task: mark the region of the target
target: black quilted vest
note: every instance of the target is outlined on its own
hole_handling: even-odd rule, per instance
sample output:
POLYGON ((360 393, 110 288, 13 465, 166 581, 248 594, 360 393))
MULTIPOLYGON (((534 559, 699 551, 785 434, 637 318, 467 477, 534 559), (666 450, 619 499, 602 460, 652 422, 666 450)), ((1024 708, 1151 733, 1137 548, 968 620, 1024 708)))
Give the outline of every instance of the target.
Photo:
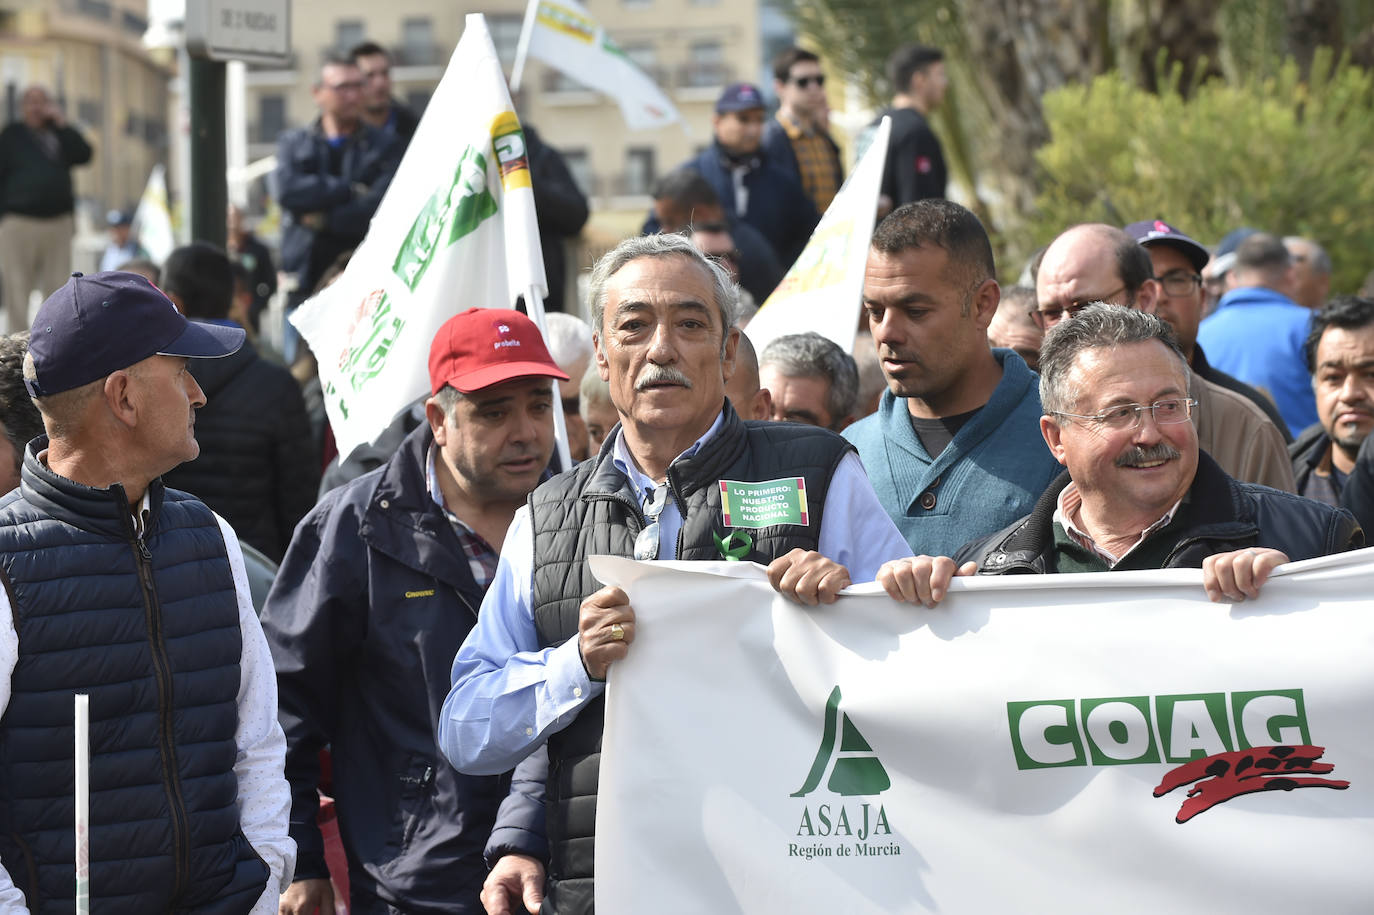
POLYGON ((0 722, 0 860, 36 914, 74 911, 73 765, 73 693, 90 695, 90 894, 95 911, 141 913, 191 910, 219 915, 248 912, 264 889, 270 871, 240 832, 235 759, 241 644, 237 601, 223 537, 213 514, 196 499, 152 482, 144 538, 137 538, 122 486, 94 490, 53 474, 35 456, 47 441, 40 438, 27 449, 20 488, 0 500, 0 565, 19 640, 19 658, 10 681, 11 696, 0 722))
MULTIPOLYGON (((804 425, 741 421, 727 402, 722 428, 693 457, 675 462, 668 470, 669 488, 683 518, 676 558, 687 560, 720 560, 712 534, 728 535, 721 513, 720 480, 754 482, 804 476, 809 513, 807 526, 783 525, 748 531, 755 543, 746 559, 765 564, 795 548, 817 550, 828 485, 840 460, 854 448, 833 432, 804 425)), ((585 557, 597 554, 633 556, 633 542, 645 523, 638 493, 611 460, 615 435, 609 435, 599 455, 538 488, 529 498, 535 543, 532 606, 541 647, 555 646, 576 635, 581 600, 603 587, 591 575, 585 557)), ((551 855, 543 912, 568 915, 593 912, 594 833, 603 714, 601 697, 584 706, 572 724, 548 739, 550 763, 546 825, 551 855)))

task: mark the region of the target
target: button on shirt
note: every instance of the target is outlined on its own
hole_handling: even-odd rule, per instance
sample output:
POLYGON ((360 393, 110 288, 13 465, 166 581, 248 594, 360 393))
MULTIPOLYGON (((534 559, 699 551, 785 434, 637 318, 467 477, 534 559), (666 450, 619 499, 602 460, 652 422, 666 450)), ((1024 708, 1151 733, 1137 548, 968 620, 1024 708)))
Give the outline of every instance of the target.
MULTIPOLYGON (((533 538, 528 506, 517 510, 506 538, 495 577, 485 597, 477 623, 456 656, 452 671, 453 688, 445 701, 438 726, 441 749, 460 771, 470 774, 498 774, 509 770, 551 734, 569 725, 583 706, 602 693, 605 683, 591 681, 583 665, 576 637, 556 647, 540 648, 532 610, 533 538)), ((910 548, 876 498, 857 454, 850 452, 840 461, 830 481, 817 551, 847 568, 853 582, 872 581, 883 562, 913 555, 910 548)), ((612 461, 642 496, 657 486, 632 460, 621 431, 613 444, 612 461)), ((660 516, 660 559, 675 559, 682 517, 675 499, 669 499, 660 516)), ((694 455, 720 429, 724 417, 718 417, 711 429, 678 458, 694 455)))

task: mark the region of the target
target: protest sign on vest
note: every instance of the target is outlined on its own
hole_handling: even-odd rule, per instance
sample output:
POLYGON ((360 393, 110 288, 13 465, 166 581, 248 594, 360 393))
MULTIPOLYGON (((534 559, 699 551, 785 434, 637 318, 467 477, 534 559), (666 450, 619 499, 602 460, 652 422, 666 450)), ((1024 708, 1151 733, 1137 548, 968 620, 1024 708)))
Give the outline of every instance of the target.
POLYGON ((891 119, 883 118, 872 141, 824 214, 802 253, 744 330, 759 353, 774 339, 782 335, 815 332, 833 341, 847 353, 852 351, 862 306, 863 278, 875 221, 891 119))
POLYGON ((596 903, 599 911, 851 913, 999 912, 1120 913, 1367 910, 1374 893, 1374 730, 1368 726, 1374 701, 1374 618, 1367 595, 1374 549, 1288 565, 1266 584, 1259 600, 1229 606, 1208 602, 1197 570, 959 579, 936 610, 895 603, 872 583, 854 588, 832 606, 808 609, 775 594, 754 564, 653 562, 593 557, 597 578, 624 588, 636 613, 636 641, 609 673, 596 835, 596 903))
POLYGON ((471 307, 512 308, 520 295, 547 293, 523 133, 512 106, 499 62, 482 15, 469 14, 463 34, 365 237, 339 280, 298 308, 290 318, 317 357, 327 411, 341 457, 373 439, 411 402, 429 392, 428 353, 435 333, 448 318, 471 307))

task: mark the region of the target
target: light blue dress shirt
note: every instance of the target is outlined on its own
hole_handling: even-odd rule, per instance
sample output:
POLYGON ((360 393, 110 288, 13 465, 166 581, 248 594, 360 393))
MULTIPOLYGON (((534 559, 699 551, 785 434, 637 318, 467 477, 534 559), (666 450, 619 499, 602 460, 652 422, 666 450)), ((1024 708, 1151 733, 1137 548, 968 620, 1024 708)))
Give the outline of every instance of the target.
MULTIPOLYGON (((604 683, 591 681, 583 665, 576 637, 556 647, 540 649, 532 610, 533 542, 528 506, 517 510, 505 540, 496 574, 483 602, 477 623, 457 653, 452 670, 452 688, 444 703, 439 723, 440 748, 457 769, 468 774, 498 774, 509 770, 551 735, 570 724, 580 709, 603 691, 604 683)), ((850 452, 840 461, 830 482, 819 535, 818 552, 847 568, 853 582, 873 581, 882 563, 914 554, 877 499, 857 454, 850 452)), ((682 519, 675 500, 669 499, 660 516, 660 559, 674 559, 682 519)), ((657 485, 634 464, 620 432, 613 446, 613 461, 643 496, 657 485)), ((680 457, 694 455, 722 426, 720 416, 709 431, 680 457)))

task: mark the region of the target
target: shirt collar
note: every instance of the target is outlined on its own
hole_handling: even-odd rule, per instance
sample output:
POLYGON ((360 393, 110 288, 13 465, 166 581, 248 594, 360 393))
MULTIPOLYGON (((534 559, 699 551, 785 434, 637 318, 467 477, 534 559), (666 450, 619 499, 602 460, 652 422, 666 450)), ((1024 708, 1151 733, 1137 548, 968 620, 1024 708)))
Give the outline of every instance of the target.
POLYGON ((1074 522, 1073 517, 1078 514, 1082 504, 1082 497, 1074 482, 1070 482, 1068 486, 1059 494, 1052 520, 1061 526, 1072 540, 1080 546, 1092 552, 1107 562, 1109 566, 1115 566, 1120 562, 1151 535, 1171 522, 1183 500, 1174 503, 1167 513, 1142 531, 1139 536, 1121 556, 1116 556, 1100 546, 1090 535, 1074 522))
POLYGON ((809 126, 786 115, 780 108, 774 117, 782 127, 789 139, 794 140, 813 135, 813 129, 809 126))
MULTIPOLYGON (((630 480, 638 493, 642 496, 655 490, 658 484, 638 468, 630 454, 624 438, 624 431, 622 427, 618 432, 613 445, 612 456, 614 466, 630 480)), ((724 421, 723 409, 708 430, 695 443, 676 458, 673 463, 696 454, 704 444, 718 432, 724 421)))

